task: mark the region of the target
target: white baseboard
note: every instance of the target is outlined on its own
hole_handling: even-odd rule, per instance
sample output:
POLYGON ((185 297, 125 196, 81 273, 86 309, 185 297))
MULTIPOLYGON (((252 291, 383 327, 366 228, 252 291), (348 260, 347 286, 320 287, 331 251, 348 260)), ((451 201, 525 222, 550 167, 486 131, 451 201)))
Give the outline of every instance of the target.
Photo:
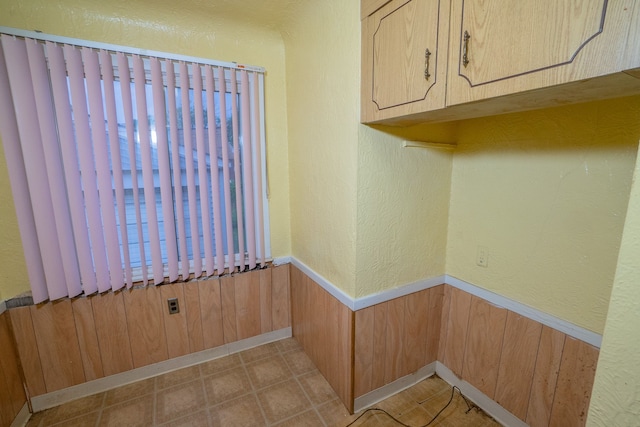
POLYGON ((354 413, 359 412, 391 396, 416 384, 424 379, 436 374, 441 378, 452 386, 456 386, 461 390, 462 394, 501 424, 507 427, 527 427, 526 423, 516 417, 490 398, 473 386, 467 382, 458 378, 451 370, 441 363, 436 361, 420 369, 413 374, 407 375, 355 399, 354 402, 354 413))
POLYGON ((353 311, 355 311, 355 299, 348 295, 342 290, 309 267, 301 261, 294 257, 290 257, 290 262, 296 267, 303 272, 306 276, 310 278, 330 294, 344 305, 353 311))
POLYGON ((602 335, 596 333, 564 320, 539 310, 457 278, 449 275, 438 276, 424 279, 360 298, 353 298, 296 258, 292 256, 275 259, 274 263, 282 264, 290 262, 329 293, 350 309, 355 311, 445 283, 449 285, 481 298, 494 305, 505 308, 520 315, 543 324, 589 344, 597 348, 601 348, 602 335))
POLYGON ((492 292, 454 277, 447 275, 445 281, 449 285, 483 299, 494 305, 501 307, 550 327, 598 348, 601 348, 602 335, 596 333, 544 312, 516 301, 492 292))
POLYGON ((278 263, 290 262, 330 294, 340 301, 344 305, 353 311, 362 309, 384 302, 443 284, 445 277, 444 275, 423 279, 377 293, 358 298, 354 298, 348 295, 342 290, 309 267, 301 261, 294 257, 284 257, 277 260, 278 263))
POLYGON ((26 402, 11 424, 10 427, 25 427, 30 418, 31 414, 29 411, 29 408, 27 403, 26 402))
POLYGON ((7 310, 6 306, 6 302, 3 300, 4 301, 0 301, 0 315, 6 311, 7 310))
POLYGON ((435 362, 435 370, 437 375, 452 386, 456 386, 461 390, 462 394, 501 424, 508 427, 529 427, 526 423, 519 419, 486 395, 469 383, 459 378, 448 368, 443 364, 439 362, 435 362))
POLYGON ((291 337, 293 332, 290 326, 282 329, 199 352, 190 354, 106 377, 87 382, 43 395, 32 397, 31 402, 33 411, 37 412, 80 398, 102 392, 131 383, 218 358, 271 342, 291 337))
POLYGON ((429 377, 436 373, 436 361, 430 364, 425 366, 414 373, 407 375, 355 399, 354 402, 354 414, 381 401, 391 396, 416 384, 424 379, 429 377))

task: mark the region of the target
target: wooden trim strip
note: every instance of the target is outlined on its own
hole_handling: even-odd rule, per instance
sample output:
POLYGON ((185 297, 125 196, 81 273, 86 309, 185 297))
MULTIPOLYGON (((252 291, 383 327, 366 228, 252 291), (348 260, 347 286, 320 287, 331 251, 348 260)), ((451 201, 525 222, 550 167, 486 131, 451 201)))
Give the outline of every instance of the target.
POLYGON ((389 397, 412 386, 425 379, 430 377, 436 373, 436 364, 439 362, 432 362, 415 372, 397 379, 392 382, 356 398, 354 401, 354 414, 389 397))
POLYGON ((435 371, 437 375, 452 386, 457 386, 466 397, 477 405, 502 425, 514 427, 528 427, 528 424, 519 419, 468 382, 460 379, 448 368, 438 360, 435 364, 435 371))
POLYGON ((16 417, 11 424, 10 427, 21 427, 26 425, 32 415, 29 410, 28 403, 25 403, 20 411, 16 417))
POLYGON ((572 323, 511 299, 494 293, 470 283, 449 275, 428 278, 374 294, 358 298, 353 298, 296 258, 292 256, 273 259, 276 265, 290 262, 351 310, 355 311, 442 284, 447 284, 481 298, 494 305, 505 308, 520 315, 539 322, 598 348, 601 348, 602 335, 586 329, 572 323))
POLYGON ((543 324, 596 347, 600 348, 602 340, 602 335, 596 333, 569 322, 516 301, 489 291, 472 284, 446 274, 445 283, 451 286, 483 299, 499 307, 505 308, 520 315, 543 324))

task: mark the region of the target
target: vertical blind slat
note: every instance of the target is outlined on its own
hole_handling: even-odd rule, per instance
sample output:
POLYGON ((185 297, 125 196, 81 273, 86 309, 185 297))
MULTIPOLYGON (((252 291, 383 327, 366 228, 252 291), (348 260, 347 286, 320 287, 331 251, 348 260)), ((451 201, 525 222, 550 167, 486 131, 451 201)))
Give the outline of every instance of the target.
POLYGON ((123 112, 128 145, 128 150, 130 169, 130 175, 136 222, 135 222, 138 240, 138 254, 141 264, 141 269, 143 284, 147 286, 148 280, 148 270, 146 260, 140 203, 137 165, 136 164, 136 145, 131 87, 129 64, 127 57, 122 53, 117 53, 118 68, 118 72, 120 79, 121 94, 123 103, 123 112))
POLYGON ((260 102, 261 104, 259 85, 259 75, 254 75, 251 87, 252 132, 252 140, 254 151, 255 183, 257 204, 258 232, 259 245, 258 246, 258 262, 262 264, 266 261, 265 248, 265 232, 263 198, 263 184, 262 153, 260 117, 260 102))
POLYGON ((59 253, 65 275, 66 291, 70 296, 79 295, 82 291, 73 235, 66 195, 61 155, 59 150, 57 133, 49 80, 43 46, 34 40, 26 39, 25 42, 31 70, 31 77, 36 98, 37 120, 32 124, 40 127, 47 177, 47 182, 40 184, 47 187, 51 197, 53 210, 50 212, 54 220, 52 225, 56 228, 59 241, 59 253))
POLYGON ((96 276, 92 261, 89 236, 87 227, 77 154, 67 78, 67 73, 63 51, 61 47, 52 43, 47 43, 47 56, 49 64, 51 84, 56 113, 56 118, 61 150, 66 187, 75 244, 75 252, 79 265, 81 280, 85 294, 97 289, 96 276))
POLYGON ((150 58, 95 49, 0 35, 0 120, 13 193, 22 195, 15 201, 34 299, 38 301, 129 287, 136 281, 159 283, 195 276, 230 273, 263 264, 267 253, 265 233, 267 215, 262 194, 264 174, 262 162, 264 120, 261 107, 262 75, 244 70, 150 58))
MULTIPOLYGON (((114 84, 113 65, 112 55, 108 52, 103 50, 100 53, 101 72, 104 80, 104 99, 107 117, 107 121, 111 160, 113 175, 113 184, 115 193, 118 216, 120 227, 119 233, 113 235, 117 239, 118 235, 122 243, 122 253, 124 280, 114 284, 112 290, 116 291, 124 287, 125 283, 130 287, 133 282, 128 239, 126 215, 124 181, 122 167, 122 160, 120 150, 120 141, 117 116, 116 97, 114 84)), ((112 262, 116 261, 115 257, 112 262)))
POLYGON ((241 167, 240 163, 242 155, 239 143, 239 126, 237 94, 237 71, 231 70, 231 94, 232 130, 233 150, 234 172, 235 191, 236 213, 236 220, 238 236, 238 247, 240 271, 243 271, 245 266, 244 234, 242 193, 243 185, 241 174, 241 167))
POLYGON ((215 111, 215 87, 212 67, 208 66, 205 69, 207 110, 209 127, 209 148, 211 163, 211 172, 210 177, 211 181, 213 205, 213 218, 215 242, 216 266, 219 275, 224 274, 225 268, 225 261, 223 241, 223 227, 220 198, 220 188, 218 162, 218 140, 216 128, 216 123, 217 117, 215 111))
POLYGON ((0 102, 0 130, 8 172, 12 179, 10 181, 18 221, 18 225, 22 239, 23 252, 28 263, 27 275, 31 284, 32 294, 35 303, 42 302, 49 298, 46 282, 44 269, 39 248, 34 216, 29 197, 25 197, 29 192, 16 115, 14 107, 10 81, 8 76, 5 56, 4 39, 11 36, 0 35, 0 98, 6 102, 0 102))
POLYGON ((157 212, 151 143, 150 136, 149 110, 146 95, 146 81, 144 65, 141 57, 133 54, 134 82, 136 97, 137 115, 144 187, 144 193, 146 213, 146 220, 152 259, 151 258, 152 275, 155 285, 164 282, 164 272, 160 242, 160 236, 157 212))
POLYGON ((151 70, 154 110, 154 116, 156 121, 155 126, 157 141, 158 162, 164 229, 164 233, 169 277, 169 281, 172 282, 178 279, 178 259, 175 228, 172 224, 174 223, 173 199, 171 181, 171 173, 169 161, 169 150, 167 136, 165 96, 161 65, 157 58, 151 58, 151 70))
POLYGON ((248 260, 250 269, 256 268, 256 256, 255 249, 256 245, 255 236, 254 206, 253 202, 254 198, 253 179, 252 172, 253 168, 252 161, 252 149, 251 126, 249 86, 248 72, 240 70, 242 91, 241 94, 241 110, 242 140, 242 167, 244 187, 244 206, 246 230, 248 260))
POLYGON ((49 215, 53 208, 47 182, 46 168, 40 130, 37 124, 36 101, 26 49, 25 41, 11 38, 2 38, 5 55, 12 60, 6 63, 10 82, 14 94, 13 98, 21 144, 24 156, 25 168, 34 215, 37 237, 46 279, 46 289, 50 299, 57 299, 66 296, 66 286, 64 282, 64 272, 59 254, 58 237, 55 227, 51 227, 49 215))
POLYGON ((107 142, 100 69, 97 52, 87 48, 83 48, 82 52, 89 105, 89 113, 95 160, 95 168, 97 176, 98 192, 100 205, 99 210, 102 215, 102 227, 100 231, 103 235, 106 246, 105 259, 100 261, 108 265, 107 270, 110 276, 110 281, 98 283, 98 292, 104 292, 120 285, 124 280, 118 239, 111 179, 111 173, 109 161, 109 152, 107 142))
MULTIPOLYGON (((206 273, 207 277, 213 275, 215 267, 214 263, 209 210, 209 194, 207 174, 205 134, 202 95, 202 80, 201 67, 195 64, 192 66, 194 99, 195 125, 197 150, 198 174, 198 178, 200 185, 200 206, 204 252, 206 273)), ((213 167, 213 160, 210 156, 210 166, 213 167)))
POLYGON ((225 70, 219 66, 218 71, 218 91, 220 95, 220 111, 222 159, 223 167, 223 188, 225 208, 226 230, 226 236, 229 273, 235 272, 235 256, 232 221, 231 204, 230 174, 229 167, 229 158, 228 139, 226 109, 226 97, 225 70))
POLYGON ((77 148, 80 164, 81 178, 93 259, 97 282, 97 289, 90 289, 89 294, 103 287, 105 283, 109 283, 109 275, 104 237, 102 233, 102 224, 93 149, 92 149, 88 107, 84 81, 84 69, 80 52, 76 48, 66 45, 64 49, 68 72, 77 142, 77 148))
POLYGON ((193 258, 193 272, 196 278, 202 276, 202 265, 200 251, 198 222, 197 219, 197 192, 195 179, 194 162, 193 138, 191 126, 189 91, 189 77, 188 68, 186 63, 180 63, 180 70, 182 107, 182 112, 184 136, 184 146, 186 165, 189 219, 191 232, 191 243, 193 258))
POLYGON ((167 101, 169 108, 169 114, 171 141, 172 167, 174 172, 173 177, 173 188, 175 193, 176 205, 176 224, 178 231, 178 238, 180 261, 180 273, 184 281, 189 275, 189 265, 187 253, 187 244, 185 220, 184 210, 182 206, 183 195, 181 174, 179 140, 177 113, 174 63, 168 61, 166 70, 167 80, 167 101))

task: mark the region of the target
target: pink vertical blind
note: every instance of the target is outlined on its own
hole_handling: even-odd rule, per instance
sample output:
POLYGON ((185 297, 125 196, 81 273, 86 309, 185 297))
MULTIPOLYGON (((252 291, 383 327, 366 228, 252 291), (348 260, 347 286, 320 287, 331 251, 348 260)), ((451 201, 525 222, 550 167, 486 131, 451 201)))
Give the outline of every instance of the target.
POLYGON ((263 266, 269 259, 264 163, 263 73, 239 68, 138 55, 0 34, 0 133, 5 152, 34 301, 39 302, 130 287, 136 284, 161 284, 195 277, 221 275, 263 266))

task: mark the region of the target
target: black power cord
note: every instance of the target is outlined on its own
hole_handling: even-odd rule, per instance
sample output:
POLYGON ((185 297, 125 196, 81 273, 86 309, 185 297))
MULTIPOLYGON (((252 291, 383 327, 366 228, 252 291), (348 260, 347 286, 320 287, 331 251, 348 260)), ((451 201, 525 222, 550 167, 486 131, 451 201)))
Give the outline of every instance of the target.
MULTIPOLYGON (((456 389, 460 395, 464 400, 468 408, 465 414, 470 412, 472 409, 477 408, 475 405, 470 404, 466 397, 462 394, 460 389, 456 386, 453 386, 451 390, 451 395, 449 400, 445 406, 439 410, 434 417, 427 423, 419 427, 426 427, 432 424, 447 408, 453 402, 454 395, 456 389)), ((354 420, 350 423, 345 426, 346 427, 352 426, 354 424, 362 417, 367 413, 376 411, 385 414, 398 424, 404 427, 414 427, 409 425, 405 424, 396 418, 384 409, 373 407, 375 408, 369 408, 364 411, 354 420)))

